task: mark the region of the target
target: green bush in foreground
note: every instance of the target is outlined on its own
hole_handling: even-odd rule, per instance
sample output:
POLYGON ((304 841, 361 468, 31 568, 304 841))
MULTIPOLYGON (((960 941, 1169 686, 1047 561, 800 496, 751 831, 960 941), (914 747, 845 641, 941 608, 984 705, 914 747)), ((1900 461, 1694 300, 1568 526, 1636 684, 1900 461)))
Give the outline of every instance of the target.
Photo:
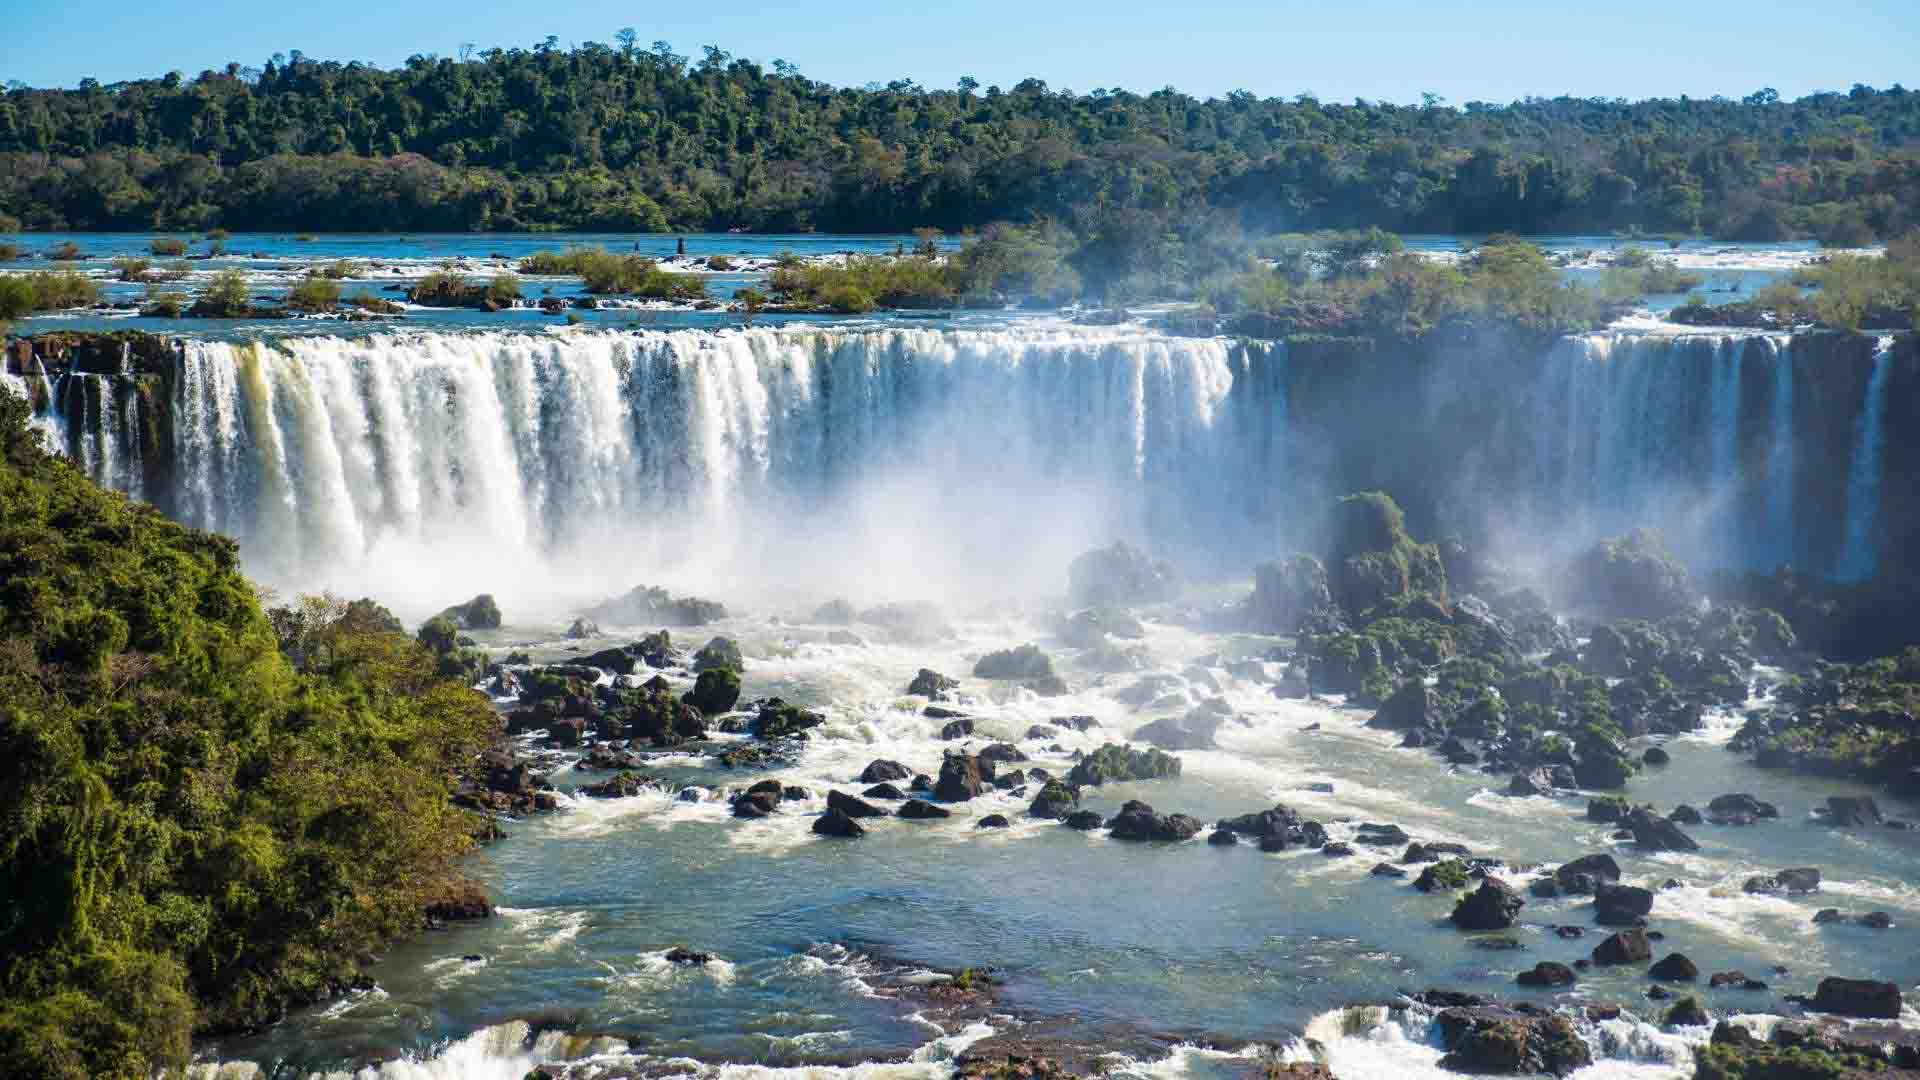
POLYGON ((322 618, 301 620, 299 640, 281 640, 240 571, 233 542, 172 523, 152 509, 96 487, 68 463, 44 453, 27 427, 25 402, 0 395, 0 821, 0 1076, 146 1080, 158 1068, 183 1068, 193 1033, 250 1027, 338 988, 362 958, 421 924, 422 908, 457 880, 454 859, 469 847, 469 819, 449 805, 451 774, 479 748, 493 718, 481 697, 432 676, 433 659, 367 606, 318 605, 322 618))

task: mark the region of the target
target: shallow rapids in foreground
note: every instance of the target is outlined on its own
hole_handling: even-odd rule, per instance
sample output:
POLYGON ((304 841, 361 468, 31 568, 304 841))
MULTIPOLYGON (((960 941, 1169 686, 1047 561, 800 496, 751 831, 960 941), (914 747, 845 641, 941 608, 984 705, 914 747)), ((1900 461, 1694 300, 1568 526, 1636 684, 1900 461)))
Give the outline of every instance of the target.
MULTIPOLYGON (((1145 670, 1167 678, 1152 708, 1122 704, 1138 677, 1083 670, 1034 614, 985 610, 958 621, 959 638, 934 646, 873 643, 828 645, 829 627, 753 614, 700 630, 737 638, 747 655, 746 697, 780 694, 829 715, 794 765, 767 773, 731 772, 684 753, 649 762, 648 772, 709 788, 775 778, 810 791, 765 820, 737 821, 718 796, 688 803, 663 790, 607 800, 568 797, 560 812, 523 821, 474 860, 501 912, 491 920, 422 936, 374 966, 377 988, 297 1015, 261 1037, 209 1046, 208 1077, 342 1075, 520 1080, 536 1064, 578 1075, 943 1077, 968 1042, 1035 1018, 1072 1016, 1091 1028, 1164 1033, 1173 1052, 1122 1063, 1122 1074, 1161 1077, 1231 1073, 1263 1055, 1323 1056, 1341 1078, 1441 1076, 1423 1011, 1345 1010, 1432 985, 1565 1006, 1614 1000, 1639 1015, 1580 1026, 1597 1060, 1579 1077, 1685 1077, 1707 1029, 1660 1030, 1644 967, 1587 970, 1570 992, 1522 991, 1513 975, 1539 961, 1583 958, 1599 940, 1588 899, 1528 900, 1514 951, 1446 924, 1452 898, 1368 873, 1404 844, 1333 859, 1311 849, 1264 855, 1250 845, 1132 844, 1026 817, 1026 799, 999 792, 954 805, 950 821, 872 820, 865 838, 835 842, 810 832, 829 788, 858 794, 857 774, 877 757, 933 773, 949 743, 903 688, 922 665, 961 677, 958 707, 976 719, 975 746, 1006 740, 1058 775, 1072 757, 1210 695, 1215 682, 1242 720, 1220 728, 1219 749, 1183 752, 1180 778, 1090 788, 1086 804, 1109 815, 1129 798, 1210 821, 1286 803, 1350 840, 1361 822, 1395 823, 1419 840, 1455 841, 1510 863, 1556 865, 1588 852, 1611 851, 1629 882, 1655 888, 1656 955, 1682 951, 1702 969, 1696 993, 1717 1017, 1773 1011, 1829 974, 1911 981, 1909 937, 1920 923, 1920 833, 1887 829, 1834 830, 1811 820, 1810 808, 1861 788, 1759 770, 1722 746, 1739 721, 1714 715, 1701 732, 1665 742, 1673 763, 1637 777, 1625 794, 1661 809, 1743 791, 1779 806, 1782 818, 1750 827, 1692 827, 1698 853, 1644 855, 1585 818, 1584 796, 1509 798, 1503 777, 1453 767, 1364 725, 1368 712, 1274 698, 1267 686, 1229 676, 1225 663, 1265 651, 1270 638, 1195 632, 1149 618, 1145 670), (874 990, 878 972, 988 967, 1004 982, 993 1017, 944 1033, 910 1003, 874 990), (979 654, 1030 640, 1053 651, 1075 693, 1057 699, 967 676, 979 654), (1746 877, 1794 865, 1822 868, 1821 892, 1794 898, 1745 894, 1746 877), (1891 913, 1892 930, 1812 923, 1822 907, 1891 913), (1027 740, 1030 727, 1062 714, 1094 715, 1101 727, 1027 740), (1769 990, 1708 989, 1704 975, 1736 968, 1769 982, 1769 990), (676 945, 714 954, 706 967, 674 966, 664 956, 676 945), (988 813, 1007 815, 1011 829, 975 828, 988 813), (1556 937, 1553 925, 1585 926, 1584 939, 1556 937)), ((536 659, 563 655, 558 626, 520 626, 480 636, 493 647, 539 640, 536 659)), ((568 789, 605 776, 561 768, 553 780, 568 789)), ((643 628, 619 628, 607 643, 631 641, 643 628)))

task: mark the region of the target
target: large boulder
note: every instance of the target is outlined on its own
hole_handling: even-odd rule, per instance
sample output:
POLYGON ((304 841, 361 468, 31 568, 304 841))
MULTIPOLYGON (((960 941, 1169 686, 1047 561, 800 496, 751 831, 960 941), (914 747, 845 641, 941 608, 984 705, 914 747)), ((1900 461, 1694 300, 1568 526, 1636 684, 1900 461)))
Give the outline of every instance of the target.
POLYGON ((1659 851, 1694 851, 1700 846, 1677 827, 1672 821, 1655 816, 1645 808, 1635 808, 1622 822, 1632 832, 1635 846, 1644 850, 1659 851))
POLYGON ((1540 1012, 1523 1012, 1489 1005, 1443 1009, 1435 1020, 1447 1054, 1440 1062, 1442 1069, 1480 1075, 1566 1076, 1593 1063, 1591 1051, 1566 1016, 1540 1012))
POLYGON ((1516 981, 1519 985, 1536 988, 1548 988, 1574 985, 1576 977, 1574 971, 1565 964, 1549 961, 1540 961, 1533 968, 1518 974, 1516 981))
POLYGON ((1074 607, 1124 607, 1136 604, 1153 603, 1174 599, 1178 591, 1177 580, 1169 563, 1152 559, 1143 552, 1122 541, 1107 548, 1088 551, 1075 558, 1069 568, 1069 598, 1074 607))
POLYGON ((692 666, 697 673, 711 669, 724 668, 737 672, 745 670, 744 658, 737 643, 725 636, 716 636, 694 654, 692 666))
POLYGON ((1255 589, 1247 604, 1248 627, 1256 631, 1278 634, 1291 634, 1297 631, 1305 618, 1332 606, 1332 594, 1326 569, 1319 560, 1308 554, 1296 553, 1275 562, 1264 563, 1255 567, 1255 589))
POLYGON ((446 608, 441 614, 462 630, 483 629, 498 629, 502 624, 502 615, 494 597, 489 594, 481 594, 466 603, 446 608))
POLYGON ((1525 900, 1520 894, 1498 878, 1490 876, 1482 880, 1480 887, 1462 898, 1451 913, 1450 919, 1460 929, 1474 931, 1507 930, 1514 925, 1525 900))
POLYGON ((625 626, 655 625, 684 626, 702 626, 725 617, 727 609, 718 602, 690 597, 674 597, 665 589, 640 585, 621 596, 611 598, 585 611, 589 618, 612 625, 625 626))
POLYGON ((854 838, 864 835, 865 829, 849 815, 841 810, 830 808, 827 812, 815 820, 812 826, 812 831, 819 835, 835 837, 854 838))
POLYGON ((1075 613, 1062 621, 1059 632, 1062 640, 1071 647, 1083 649, 1098 648, 1109 644, 1108 638, 1135 640, 1145 637, 1145 628, 1140 621, 1124 611, 1107 608, 1090 608, 1075 613))
POLYGON ((1603 966, 1613 966, 1645 962, 1651 959, 1651 944, 1644 929, 1635 928, 1617 932, 1609 936, 1593 949, 1591 956, 1593 964, 1603 966))
POLYGON ((904 764, 886 759, 876 759, 866 767, 857 779, 860 783, 875 784, 896 780, 910 780, 913 774, 904 764))
POLYGON ((994 679, 1043 679, 1055 676, 1051 658, 1036 645, 1029 643, 1011 649, 990 652, 976 662, 973 673, 976 677, 994 679))
POLYGON ((1843 827, 1873 825, 1881 825, 1883 818, 1874 799, 1866 796, 1854 797, 1832 796, 1827 799, 1828 807, 1827 819, 1830 824, 1843 827))
POLYGON ((902 806, 898 813, 899 818, 914 820, 925 820, 946 819, 952 816, 950 811, 931 802, 921 799, 909 799, 902 806))
POLYGON ((1178 777, 1182 771, 1179 759, 1158 749, 1141 750, 1109 743, 1105 744, 1075 764, 1068 777, 1069 783, 1079 787, 1098 786, 1105 783, 1178 777))
POLYGON ((937 799, 948 802, 969 800, 980 795, 990 786, 989 773, 983 774, 979 759, 971 755, 950 753, 945 756, 934 789, 934 794, 937 799))
POLYGON ((1621 876, 1620 868, 1611 855, 1603 853, 1584 855, 1555 869, 1553 878, 1562 891, 1575 895, 1595 891, 1596 884, 1602 882, 1617 882, 1621 876))
POLYGON ((1151 806, 1142 802, 1130 800, 1124 804, 1120 812, 1106 824, 1113 839, 1145 841, 1149 840, 1174 842, 1187 840, 1198 833, 1202 826, 1200 821, 1185 814, 1158 815, 1151 806))
POLYGON ((1042 788, 1029 807, 1029 816, 1045 819, 1063 819, 1079 807, 1079 792, 1075 787, 1057 780, 1049 780, 1042 788))
POLYGON ((1368 722, 1369 727, 1392 730, 1408 730, 1426 727, 1434 714, 1434 692, 1423 679, 1416 678, 1400 685, 1368 722))
POLYGON ((1166 717, 1152 722, 1136 730, 1133 737, 1168 750, 1188 750, 1211 749, 1216 746, 1215 737, 1220 726, 1233 716, 1231 708, 1223 699, 1214 698, 1193 707, 1181 717, 1166 717))
POLYGON ((825 715, 786 702, 776 696, 760 703, 756 714, 749 726, 750 733, 762 739, 776 739, 803 736, 806 731, 825 722, 825 715))
POLYGON ((1779 818, 1777 808, 1746 793, 1732 793, 1718 796, 1711 800, 1707 807, 1709 815, 1722 818, 1743 817, 1755 820, 1779 818))
POLYGON ((859 799, 836 790, 830 790, 827 797, 827 805, 830 812, 838 812, 850 818, 871 818, 888 816, 888 811, 859 799))
POLYGON ((1692 961, 1681 953, 1675 952, 1668 955, 1651 966, 1648 973, 1651 978, 1664 981, 1693 981, 1699 976, 1698 968, 1692 961))
POLYGON ((1577 558, 1569 569, 1567 600, 1575 606, 1605 619, 1638 619, 1655 621, 1696 611, 1700 600, 1684 567, 1668 552, 1658 532, 1642 529, 1620 538, 1603 540, 1577 558))
POLYGON ((1447 582, 1437 546, 1416 544, 1405 528, 1404 514, 1391 497, 1381 492, 1366 492, 1343 497, 1337 504, 1333 546, 1329 562, 1333 599, 1351 616, 1391 603, 1423 595, 1444 606, 1447 599, 1447 582))
POLYGON ((958 681, 927 668, 922 668, 910 683, 906 692, 911 695, 925 696, 933 701, 947 700, 950 691, 958 688, 958 681))
POLYGON ((1651 911, 1654 897, 1652 892, 1643 888, 1604 882, 1597 885, 1594 891, 1594 901, 1597 923, 1608 926, 1637 926, 1651 911))
POLYGON ((1743 890, 1750 894, 1772 894, 1801 895, 1819 892, 1822 880, 1822 872, 1813 866, 1780 870, 1772 874, 1749 877, 1744 883, 1743 890))
POLYGON ((709 668, 698 675, 695 685, 685 696, 684 700, 707 716, 717 716, 733 709, 741 696, 741 680, 738 672, 730 668, 709 668))
POLYGON ((1817 1011, 1853 1017, 1884 1019, 1899 1019, 1903 1002, 1900 988, 1896 983, 1833 977, 1822 979, 1818 986, 1811 1007, 1817 1011))

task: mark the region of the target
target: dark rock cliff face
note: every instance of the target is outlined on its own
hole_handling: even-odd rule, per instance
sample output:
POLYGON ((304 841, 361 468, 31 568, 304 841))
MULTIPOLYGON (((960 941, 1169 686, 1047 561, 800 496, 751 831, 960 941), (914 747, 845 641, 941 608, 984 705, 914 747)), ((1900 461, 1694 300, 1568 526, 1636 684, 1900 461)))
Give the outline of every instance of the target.
MULTIPOLYGON (((1600 334, 1558 339, 1492 333, 1400 343, 1337 339, 1235 343, 1226 356, 1233 383, 1214 420, 1228 496, 1201 507, 1177 489, 1156 500, 1147 531, 1164 524, 1172 535, 1231 534, 1275 537, 1259 557, 1224 564, 1241 570, 1282 550, 1326 550, 1334 523, 1318 509, 1353 491, 1387 491, 1404 509, 1413 535, 1441 541, 1457 537, 1477 551, 1522 546, 1544 558, 1565 557, 1575 544, 1651 525, 1696 569, 1770 570, 1785 564, 1816 577, 1859 576, 1878 561, 1904 571, 1920 537, 1920 488, 1900 481, 1920 470, 1920 337, 1813 332, 1794 336, 1600 334), (1880 411, 1877 510, 1861 515, 1851 473, 1863 439, 1862 417, 1880 411)), ((24 380, 42 415, 61 418, 67 451, 103 480, 172 512, 176 494, 174 415, 181 405, 182 344, 149 335, 52 333, 8 343, 5 371, 24 380)), ((1200 341, 1169 348, 1218 348, 1200 341)))

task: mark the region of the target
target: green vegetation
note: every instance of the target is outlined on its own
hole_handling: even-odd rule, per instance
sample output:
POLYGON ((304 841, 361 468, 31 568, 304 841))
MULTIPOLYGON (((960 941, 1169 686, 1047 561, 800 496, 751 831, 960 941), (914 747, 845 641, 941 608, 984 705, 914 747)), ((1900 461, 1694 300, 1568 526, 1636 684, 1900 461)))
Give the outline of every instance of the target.
POLYGON ((9 824, 0 846, 0 1071, 10 1076, 136 1080, 185 1067, 192 1033, 246 1029, 345 986, 363 959, 422 924, 424 907, 460 884, 454 860, 471 845, 472 820, 450 806, 451 775, 476 753, 494 720, 481 697, 435 678, 430 656, 360 607, 323 603, 296 640, 281 637, 239 571, 233 542, 171 523, 154 510, 93 486, 78 469, 41 451, 22 401, 0 396, 0 767, 0 816, 9 824))
POLYGON ((511 306, 512 302, 521 297, 520 280, 515 274, 504 273, 484 282, 471 282, 459 273, 449 270, 431 272, 407 292, 408 298, 416 304, 434 307, 464 307, 495 311, 511 306))
POLYGON ((600 247, 571 247, 562 252, 538 252, 522 260, 518 267, 521 273, 545 276, 578 276, 588 293, 625 295, 664 300, 698 300, 707 298, 706 285, 698 276, 661 270, 656 260, 637 255, 615 255, 600 247))
POLYGON ((1264 99, 1241 91, 1205 101, 1176 91, 1067 93, 1032 78, 1010 87, 925 88, 905 79, 866 88, 831 88, 776 60, 770 69, 709 46, 696 61, 623 30, 616 43, 486 50, 466 59, 415 56, 393 70, 288 55, 263 64, 65 90, 16 89, 0 100, 0 214, 38 229, 460 230, 570 228, 622 231, 739 227, 761 230, 900 231, 1056 220, 1086 231, 1086 216, 1125 211, 1171 220, 1218 212, 1258 231, 1377 226, 1400 232, 1680 232, 1754 241, 1813 235, 1835 244, 1895 235, 1920 220, 1920 93, 1863 86, 1787 101, 1765 88, 1739 100, 1531 99, 1511 105, 1264 99))
POLYGON ((1705 283, 1701 275, 1681 270, 1671 260, 1656 258, 1643 248, 1627 247, 1616 254, 1599 287, 1600 297, 1611 302, 1630 302, 1646 295, 1669 295, 1685 293, 1705 283))
POLYGON ((18 318, 35 311, 61 310, 95 304, 100 300, 99 288, 92 279, 75 271, 35 271, 24 274, 0 275, 0 318, 18 318))
POLYGON ((188 249, 188 245, 186 241, 176 237, 159 237, 149 241, 149 250, 151 254, 157 256, 178 257, 184 255, 188 249))
POLYGON ((191 298, 186 293, 175 290, 164 290, 153 284, 148 284, 145 300, 140 313, 146 317, 169 318, 181 318, 191 305, 191 298))
POLYGON ((136 257, 117 257, 112 262, 116 279, 122 282, 133 283, 143 283, 149 280, 153 270, 153 263, 148 259, 136 257))
POLYGON ((0 261, 16 261, 26 257, 27 251, 19 245, 9 242, 0 242, 0 261))
POLYGON ((1889 241, 1884 256, 1833 253, 1821 263, 1797 270, 1790 284, 1778 281, 1758 291, 1751 300, 1713 307, 1696 299, 1671 313, 1671 320, 1692 325, 1728 325, 1749 327, 1788 326, 1810 322, 1829 328, 1859 331, 1920 329, 1920 228, 1889 241))
POLYGON ((72 241, 64 241, 47 250, 45 254, 48 259, 56 261, 76 261, 85 257, 78 245, 72 241))
POLYGON ((189 310, 189 314, 199 317, 238 318, 247 316, 252 308, 245 274, 236 269, 228 269, 217 272, 207 288, 189 310))
POLYGON ((328 278, 335 280, 342 280, 359 276, 363 271, 362 264, 350 259, 341 259, 325 266, 317 267, 310 271, 310 275, 328 278))
POLYGON ((336 281, 323 277, 309 277, 297 283, 290 289, 285 302, 287 307, 293 310, 308 313, 331 312, 338 306, 342 291, 336 281))

